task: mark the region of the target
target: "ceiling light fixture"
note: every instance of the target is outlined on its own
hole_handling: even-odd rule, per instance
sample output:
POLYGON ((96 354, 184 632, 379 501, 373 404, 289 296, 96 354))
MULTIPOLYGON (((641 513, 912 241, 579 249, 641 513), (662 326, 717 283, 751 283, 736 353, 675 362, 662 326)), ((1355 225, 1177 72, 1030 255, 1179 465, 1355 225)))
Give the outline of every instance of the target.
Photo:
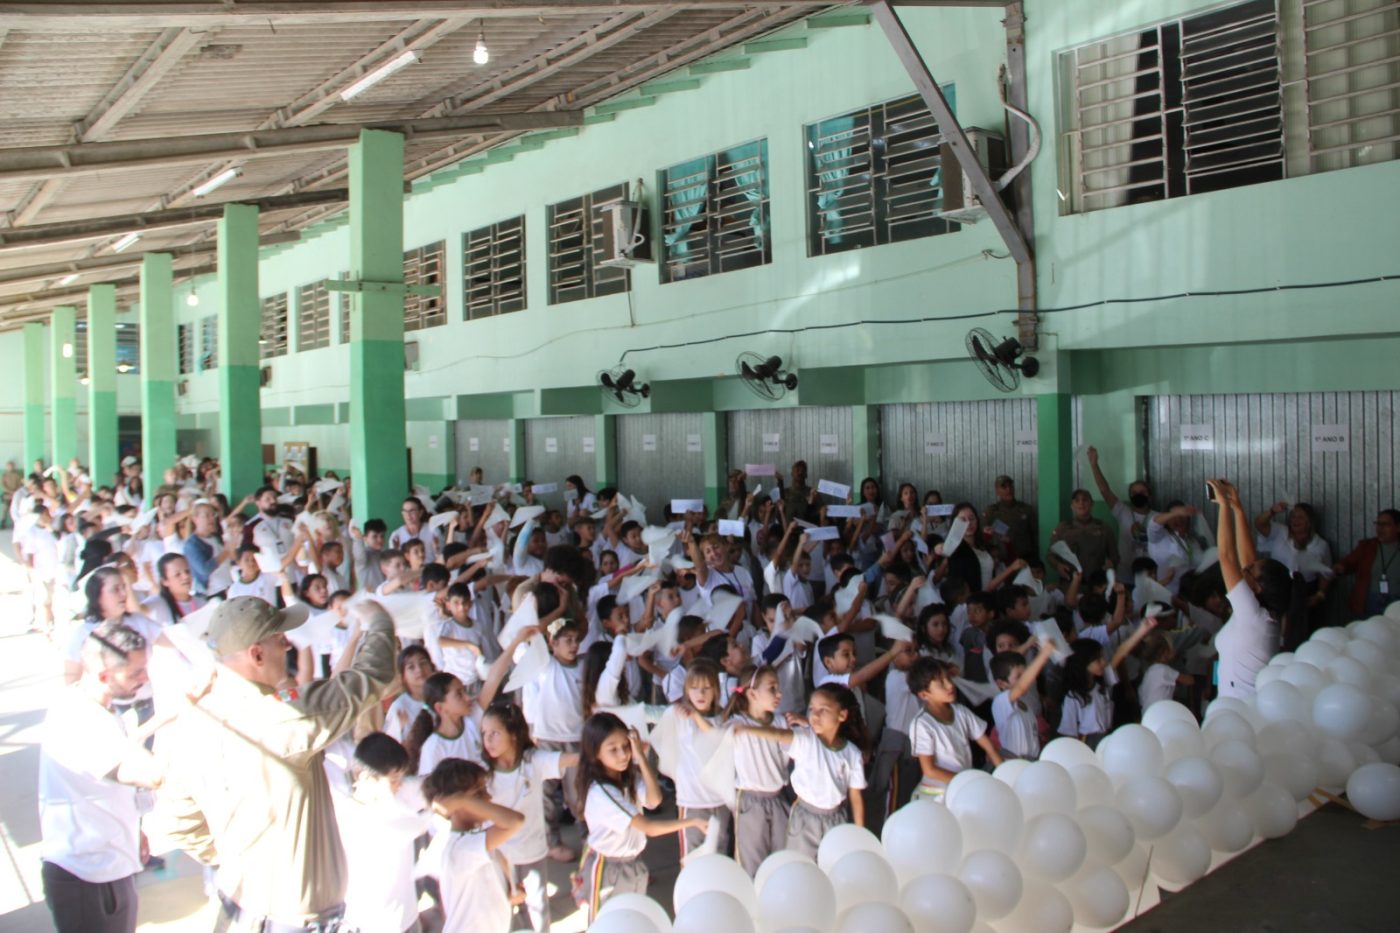
POLYGON ((345 101, 349 101, 406 67, 420 61, 419 53, 414 50, 409 50, 364 76, 340 91, 339 96, 345 101))
POLYGON ((79 274, 75 272, 69 274, 58 281, 58 286, 65 286, 73 283, 79 278, 79 274))
POLYGON ((113 243, 111 247, 113 252, 122 252, 134 244, 140 239, 140 235, 133 232, 125 235, 113 243))
POLYGON ((193 197, 202 198, 228 182, 239 176, 241 172, 240 168, 233 167, 221 172, 202 184, 194 188, 192 192, 193 197))
POLYGON ((490 59, 490 54, 484 39, 484 29, 479 31, 478 39, 474 48, 473 55, 473 60, 476 65, 486 65, 490 59))
POLYGON ((186 297, 186 302, 189 307, 197 307, 200 301, 199 297, 196 293, 192 292, 186 297))

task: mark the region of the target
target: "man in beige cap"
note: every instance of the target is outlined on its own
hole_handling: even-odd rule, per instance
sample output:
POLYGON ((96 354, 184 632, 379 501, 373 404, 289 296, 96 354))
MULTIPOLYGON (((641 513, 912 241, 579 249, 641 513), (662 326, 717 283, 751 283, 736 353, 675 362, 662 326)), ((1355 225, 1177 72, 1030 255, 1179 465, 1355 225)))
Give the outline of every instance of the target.
POLYGON ((308 615, 305 606, 279 611, 257 597, 237 597, 218 606, 209 624, 208 643, 219 663, 209 689, 173 727, 168 746, 172 759, 163 802, 167 836, 207 865, 218 865, 215 881, 221 908, 220 928, 269 933, 330 933, 339 927, 346 887, 346 867, 323 763, 323 749, 350 730, 357 717, 380 701, 393 678, 396 643, 392 620, 379 604, 365 601, 354 609, 355 622, 364 632, 358 654, 348 670, 298 690, 287 675, 287 632, 303 623, 308 615))

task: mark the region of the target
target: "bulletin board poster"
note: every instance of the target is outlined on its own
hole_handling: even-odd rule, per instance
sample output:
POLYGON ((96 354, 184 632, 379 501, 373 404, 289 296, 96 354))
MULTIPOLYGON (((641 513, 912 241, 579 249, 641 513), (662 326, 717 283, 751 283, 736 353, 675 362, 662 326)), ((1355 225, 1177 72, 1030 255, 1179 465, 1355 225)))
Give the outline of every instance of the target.
POLYGON ((310 442, 284 442, 283 449, 283 463, 294 467, 306 475, 308 469, 310 442))

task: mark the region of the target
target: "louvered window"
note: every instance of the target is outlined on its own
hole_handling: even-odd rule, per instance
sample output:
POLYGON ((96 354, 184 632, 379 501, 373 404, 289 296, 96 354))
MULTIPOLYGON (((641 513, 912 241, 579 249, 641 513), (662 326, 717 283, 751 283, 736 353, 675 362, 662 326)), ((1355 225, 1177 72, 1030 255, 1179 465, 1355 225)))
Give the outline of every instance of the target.
POLYGON ((298 333, 297 348, 299 352, 330 346, 330 318, 331 312, 330 293, 323 282, 318 282, 300 286, 298 293, 298 333))
MULTIPOLYGON (((442 285, 445 260, 445 241, 438 242, 407 251, 404 255, 404 285, 442 285)), ((444 295, 417 295, 406 292, 404 302, 404 331, 414 331, 446 324, 446 303, 444 295)))
POLYGON ((116 367, 119 374, 140 374, 140 327, 136 319, 116 322, 116 367))
POLYGON ((625 292, 630 288, 630 274, 626 268, 601 265, 608 257, 605 252, 605 225, 611 223, 611 214, 598 209, 605 204, 626 199, 627 185, 620 184, 548 206, 546 213, 548 233, 549 302, 553 304, 625 292))
POLYGON ((193 344, 194 330, 191 324, 182 323, 177 325, 177 351, 178 373, 183 376, 194 372, 194 348, 193 344))
POLYGON ((288 347, 288 296, 284 293, 262 299, 261 306, 261 324, 259 340, 261 360, 286 355, 288 347))
POLYGON ((661 281, 672 282, 771 263, 772 254, 769 230, 769 193, 766 140, 760 140, 671 167, 658 174, 663 197, 661 281))
MULTIPOLYGON (((351 305, 353 298, 350 292, 337 292, 340 318, 340 343, 345 344, 350 343, 350 325, 351 305)), ((343 281, 347 281, 351 278, 349 271, 344 271, 339 274, 338 278, 343 281)))
POLYGON ((79 379, 90 375, 88 362, 89 356, 87 320, 75 321, 74 352, 75 373, 79 379))
POLYGON ((1400 3, 1395 0, 1303 0, 1303 23, 1308 122, 1308 171, 1318 172, 1400 158, 1400 3))
POLYGON ((200 321, 200 340, 201 346, 200 369, 204 371, 212 371, 218 368, 218 336, 217 315, 208 315, 200 321))
MULTIPOLYGON (((808 252, 814 256, 946 233, 960 228, 939 216, 943 198, 941 156, 942 135, 931 113, 917 95, 911 95, 806 126, 808 187, 808 252)), ((955 100, 952 85, 943 89, 951 104, 955 100)))
POLYGON ((521 216, 467 232, 463 237, 463 263, 465 315, 468 320, 526 309, 525 278, 525 217, 521 216))

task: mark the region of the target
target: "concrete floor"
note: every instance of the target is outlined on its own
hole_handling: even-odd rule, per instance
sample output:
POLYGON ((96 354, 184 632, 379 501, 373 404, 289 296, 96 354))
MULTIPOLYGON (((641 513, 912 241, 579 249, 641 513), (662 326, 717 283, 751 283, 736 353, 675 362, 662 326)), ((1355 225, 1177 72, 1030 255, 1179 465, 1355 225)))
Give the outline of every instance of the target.
MULTIPOLYGON (((1138 933, 1216 931, 1235 933, 1339 933, 1343 931, 1392 931, 1400 928, 1400 825, 1367 830, 1359 816, 1330 805, 1303 820, 1289 837, 1261 845, 1228 863, 1179 895, 1165 895, 1161 905, 1120 929, 1138 933)), ((0 848, 0 930, 4 933, 46 933, 53 929, 39 880, 39 831, 36 801, 39 737, 49 695, 60 686, 59 654, 45 637, 27 632, 30 613, 21 570, 13 563, 9 532, 0 532, 0 848)), ((212 928, 212 915, 203 894, 198 865, 180 853, 171 853, 166 870, 144 873, 139 880, 141 931, 204 931, 212 928)), ((653 841, 646 856, 652 870, 651 894, 668 908, 678 863, 674 838, 653 841)), ((572 910, 568 894, 569 865, 554 862, 550 867, 556 932, 578 933, 587 927, 582 912, 572 910)))

